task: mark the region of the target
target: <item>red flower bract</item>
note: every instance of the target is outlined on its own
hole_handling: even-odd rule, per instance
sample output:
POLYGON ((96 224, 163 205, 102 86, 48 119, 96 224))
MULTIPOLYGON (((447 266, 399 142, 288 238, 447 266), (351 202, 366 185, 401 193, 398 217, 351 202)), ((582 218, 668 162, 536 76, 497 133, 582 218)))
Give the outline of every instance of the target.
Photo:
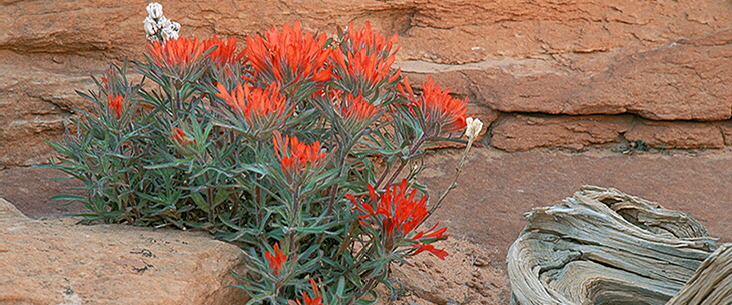
MULTIPOLYGON (((316 284, 314 279, 310 279, 311 288, 313 291, 313 298, 310 298, 307 294, 303 292, 303 297, 304 305, 319 305, 323 305, 322 296, 316 284)), ((288 300, 288 304, 291 305, 303 305, 300 301, 301 300, 292 301, 294 300, 288 300)))
POLYGON ((220 91, 216 95, 220 97, 238 114, 242 116, 250 123, 257 117, 262 116, 269 116, 271 113, 277 115, 278 119, 283 119, 289 116, 287 101, 285 97, 280 94, 280 88, 278 84, 274 83, 269 86, 265 89, 257 88, 252 88, 237 82, 237 87, 230 93, 222 83, 218 83, 216 88, 220 91))
POLYGON ((345 55, 337 52, 333 52, 333 59, 340 68, 343 74, 341 77, 347 76, 353 79, 365 82, 370 89, 378 85, 381 81, 386 79, 388 83, 395 81, 400 75, 400 70, 389 76, 390 69, 395 60, 395 56, 393 55, 385 59, 381 57, 376 52, 368 55, 366 49, 362 49, 355 53, 349 53, 345 55))
POLYGON ((349 24, 347 32, 344 37, 344 41, 342 47, 347 50, 351 50, 351 53, 357 52, 358 50, 363 49, 367 50, 367 54, 377 53, 381 57, 385 58, 395 54, 398 50, 398 35, 394 34, 391 38, 387 39, 383 34, 374 31, 369 21, 364 26, 361 30, 355 31, 353 23, 349 24))
POLYGON ((122 95, 108 95, 108 106, 111 111, 111 112, 115 114, 117 118, 120 118, 122 114, 122 108, 124 99, 122 95))
POLYGON ((276 276, 279 276, 279 272, 283 267, 288 257, 285 255, 284 251, 280 250, 279 244, 275 244, 272 251, 265 251, 265 257, 269 266, 274 272, 276 276))
POLYGON ((292 178, 298 173, 309 167, 314 167, 320 165, 327 155, 321 151, 321 144, 318 140, 309 145, 301 142, 296 137, 282 136, 278 131, 274 131, 273 139, 275 154, 279 161, 285 177, 292 178))
POLYGON ((339 48, 332 53, 332 60, 336 66, 334 74, 334 78, 341 79, 345 78, 363 84, 357 88, 363 90, 371 90, 384 80, 390 83, 398 79, 400 75, 400 69, 390 75, 391 67, 396 59, 395 54, 398 49, 396 46, 398 39, 396 33, 392 38, 387 40, 385 36, 372 30, 370 23, 366 21, 366 25, 360 30, 355 30, 352 22, 348 27, 339 48))
POLYGON ((408 80, 404 79, 404 84, 399 84, 399 91, 411 102, 412 112, 419 118, 423 120, 425 132, 435 133, 430 136, 439 136, 453 133, 460 130, 466 126, 467 97, 463 100, 454 98, 449 95, 449 87, 443 91, 438 84, 434 83, 433 79, 429 77, 427 82, 423 86, 423 90, 419 98, 415 97, 408 80))
POLYGON ((326 69, 325 63, 331 51, 324 48, 327 38, 324 33, 315 37, 311 33, 302 31, 300 22, 296 21, 292 26, 285 24, 280 32, 274 27, 267 31, 264 37, 259 36, 254 38, 247 36, 247 46, 244 51, 246 63, 250 64, 252 68, 253 80, 264 80, 269 83, 276 80, 284 85, 304 80, 313 81, 324 81, 330 79, 330 69, 326 69))
POLYGON ((218 67, 225 64, 229 63, 233 63, 238 61, 244 56, 244 52, 240 52, 240 54, 236 54, 236 49, 237 41, 236 37, 232 37, 225 41, 221 40, 215 34, 212 39, 208 39, 203 41, 203 49, 207 51, 214 46, 217 46, 216 50, 212 51, 208 56, 216 65, 218 67))
POLYGON ((173 127, 171 135, 172 138, 180 144, 182 145, 186 145, 188 143, 195 143, 195 139, 189 139, 187 135, 184 131, 177 127, 173 127))
POLYGON ((427 251, 444 260, 447 255, 448 257, 448 252, 442 249, 436 249, 433 245, 429 244, 424 244, 420 243, 414 246, 416 249, 413 255, 416 255, 424 251, 427 251))
POLYGON ((367 121, 375 116, 379 112, 379 107, 372 104, 367 101, 360 94, 356 97, 348 93, 345 98, 342 95, 338 96, 337 94, 333 101, 333 106, 338 114, 345 119, 354 119, 359 122, 367 121))
MULTIPOLYGON (((414 200, 417 190, 413 189, 409 193, 407 180, 403 179, 401 183, 386 189, 385 193, 379 197, 373 187, 369 184, 369 196, 372 201, 378 199, 377 207, 370 203, 358 204, 362 200, 358 200, 352 195, 346 195, 346 198, 353 202, 357 209, 365 213, 359 217, 362 221, 371 225, 380 225, 381 229, 385 231, 387 241, 405 238, 417 243, 417 250, 414 254, 424 251, 430 252, 443 259, 447 255, 444 250, 436 249, 432 246, 422 244, 422 241, 429 242, 448 238, 449 234, 445 234, 446 227, 435 231, 437 225, 426 231, 419 232, 411 238, 407 238, 408 234, 414 230, 429 214, 426 205, 426 196, 418 200, 414 200)), ((397 244, 392 241, 392 245, 397 244)))
POLYGON ((178 38, 173 40, 167 40, 166 42, 162 43, 155 41, 147 45, 147 50, 156 65, 163 67, 173 67, 182 68, 200 58, 206 49, 202 43, 197 39, 178 38))

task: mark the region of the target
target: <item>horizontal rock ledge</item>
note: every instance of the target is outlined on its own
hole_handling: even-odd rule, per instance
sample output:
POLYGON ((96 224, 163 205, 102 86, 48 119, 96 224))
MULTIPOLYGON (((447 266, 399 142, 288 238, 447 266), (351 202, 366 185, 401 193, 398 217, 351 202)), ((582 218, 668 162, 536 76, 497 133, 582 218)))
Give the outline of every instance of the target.
POLYGON ((40 220, 31 220, 18 211, 12 204, 0 197, 0 288, 0 304, 147 304, 151 305, 206 304, 245 304, 248 298, 244 290, 228 286, 239 284, 230 271, 244 273, 242 251, 237 246, 214 240, 207 234, 116 225, 98 225, 92 226, 74 225, 77 219, 71 218, 40 220))
POLYGON ((579 150, 595 145, 629 142, 638 142, 649 147, 660 149, 693 149, 710 148, 717 149, 732 144, 732 122, 728 120, 712 122, 678 121, 657 121, 647 120, 631 115, 604 116, 600 115, 580 116, 533 114, 504 114, 491 125, 490 136, 490 145, 496 148, 511 152, 528 150, 539 147, 565 148, 579 150))

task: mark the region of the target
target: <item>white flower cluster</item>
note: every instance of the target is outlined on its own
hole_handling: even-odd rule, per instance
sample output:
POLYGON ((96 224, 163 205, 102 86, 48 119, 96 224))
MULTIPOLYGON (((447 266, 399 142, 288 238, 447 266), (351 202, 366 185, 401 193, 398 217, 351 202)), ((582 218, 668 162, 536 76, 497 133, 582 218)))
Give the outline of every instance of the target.
POLYGON ((149 4, 146 9, 150 15, 144 19, 144 29, 147 35, 148 40, 153 41, 164 42, 169 39, 176 39, 179 37, 178 33, 180 29, 180 24, 167 19, 163 14, 162 5, 156 2, 150 3, 149 4))

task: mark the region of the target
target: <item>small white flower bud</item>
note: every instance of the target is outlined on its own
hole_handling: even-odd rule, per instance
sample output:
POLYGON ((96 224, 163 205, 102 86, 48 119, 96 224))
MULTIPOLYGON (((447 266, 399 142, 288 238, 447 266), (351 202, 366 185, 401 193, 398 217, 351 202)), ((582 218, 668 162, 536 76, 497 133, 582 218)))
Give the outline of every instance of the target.
POLYGON ((165 17, 166 16, 162 16, 157 20, 157 24, 162 28, 164 28, 170 25, 171 23, 172 22, 165 17))
POLYGON ((179 36, 178 31, 170 31, 168 34, 168 39, 175 40, 179 38, 179 36))
POLYGON ((163 12, 162 5, 156 2, 154 2, 148 4, 147 8, 146 8, 148 12, 150 17, 154 19, 157 19, 163 16, 163 12))
POLYGON ((168 29, 167 28, 163 28, 160 32, 159 35, 162 41, 163 42, 167 41, 170 37, 170 33, 168 29))
POLYGON ((469 138, 470 139, 474 139, 480 132, 482 130, 483 124, 479 119, 475 119, 471 117, 470 117, 466 119, 466 125, 465 136, 469 138))
POLYGON ((157 25, 155 21, 151 18, 150 17, 146 17, 144 21, 144 29, 147 35, 154 35, 157 31, 157 25))

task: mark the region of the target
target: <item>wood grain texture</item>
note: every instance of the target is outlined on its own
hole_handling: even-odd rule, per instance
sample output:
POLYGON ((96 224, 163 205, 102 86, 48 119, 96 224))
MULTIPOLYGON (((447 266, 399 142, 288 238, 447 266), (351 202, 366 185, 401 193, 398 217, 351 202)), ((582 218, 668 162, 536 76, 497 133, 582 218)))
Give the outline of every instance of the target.
POLYGON ((525 215, 529 222, 509 251, 507 261, 512 290, 512 304, 664 304, 677 294, 694 275, 696 271, 717 247, 713 238, 709 237, 705 228, 687 214, 665 209, 658 204, 611 189, 589 186, 585 186, 573 196, 554 206, 535 209, 525 215))

